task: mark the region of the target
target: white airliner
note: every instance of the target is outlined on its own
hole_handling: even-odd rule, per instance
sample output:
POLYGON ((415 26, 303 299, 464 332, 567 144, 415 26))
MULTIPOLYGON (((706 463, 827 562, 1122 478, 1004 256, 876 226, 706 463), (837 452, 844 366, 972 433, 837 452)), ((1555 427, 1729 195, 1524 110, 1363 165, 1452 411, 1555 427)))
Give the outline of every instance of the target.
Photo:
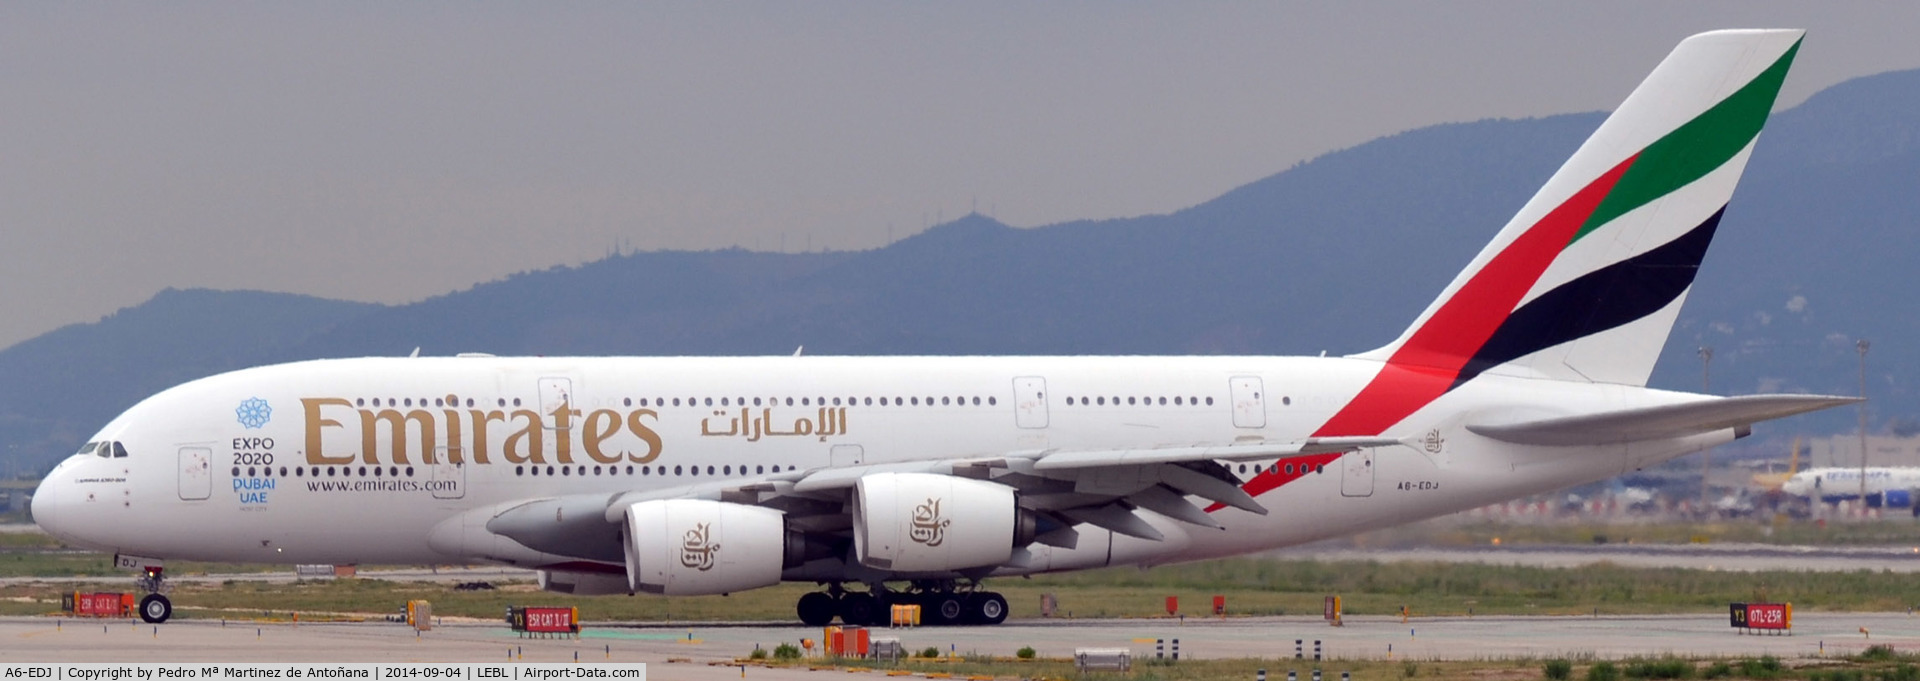
MULTIPOLYGON (((1787 494, 1818 501, 1834 502, 1861 498, 1863 469, 1834 467, 1809 469, 1795 473, 1780 487, 1787 494)), ((1915 515, 1920 516, 1920 506, 1914 505, 1914 492, 1920 489, 1920 467, 1873 467, 1864 469, 1865 489, 1869 505, 1915 508, 1915 515)))
POLYGON ((718 594, 795 581, 823 584, 796 604, 802 622, 873 622, 889 603, 921 603, 935 623, 997 623, 1007 615, 1006 599, 981 587, 983 578, 1233 556, 1427 518, 1612 476, 1746 436, 1752 423, 1852 402, 1852 398, 1798 395, 1714 397, 1644 387, 1803 36, 1800 30, 1740 30, 1693 35, 1678 46, 1396 341, 1350 357, 1142 357, 368 358, 304 362, 234 371, 174 387, 131 407, 49 474, 32 501, 36 521, 61 540, 116 553, 122 566, 145 571, 142 616, 160 622, 172 613, 161 580, 164 559, 339 564, 493 563, 536 569, 543 588, 574 594, 718 594))

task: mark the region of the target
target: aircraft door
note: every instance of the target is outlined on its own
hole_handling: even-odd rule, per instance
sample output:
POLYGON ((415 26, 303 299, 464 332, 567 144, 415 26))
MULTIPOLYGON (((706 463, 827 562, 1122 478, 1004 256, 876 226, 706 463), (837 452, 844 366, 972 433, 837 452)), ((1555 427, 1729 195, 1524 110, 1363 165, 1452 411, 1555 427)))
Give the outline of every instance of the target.
POLYGON ((830 452, 830 467, 837 468, 862 465, 864 461, 864 451, 861 445, 833 445, 830 452))
MULTIPOLYGON (((541 413, 543 417, 551 414, 563 405, 579 406, 573 395, 570 378, 562 377, 543 377, 538 380, 538 387, 541 413)), ((543 419, 548 429, 557 429, 557 419, 543 419)))
POLYGON ((1340 457, 1343 467, 1341 493, 1347 497, 1367 497, 1372 494, 1375 477, 1375 457, 1373 449, 1361 449, 1356 451, 1346 453, 1340 457))
POLYGON ((466 468, 463 462, 451 460, 448 447, 438 447, 433 465, 429 466, 430 487, 432 496, 437 499, 463 499, 466 486, 466 468))
POLYGON ((1014 378, 1016 419, 1016 423, 1019 428, 1036 429, 1048 427, 1048 409, 1045 396, 1046 386, 1044 377, 1028 376, 1014 378))
POLYGON ((212 450, 204 447, 183 447, 178 450, 178 492, 180 499, 192 501, 209 499, 211 491, 212 464, 212 450))
POLYGON ((1237 376, 1230 379, 1230 396, 1232 404, 1234 426, 1242 428, 1261 428, 1266 425, 1266 421, 1262 382, 1261 378, 1254 376, 1237 376))

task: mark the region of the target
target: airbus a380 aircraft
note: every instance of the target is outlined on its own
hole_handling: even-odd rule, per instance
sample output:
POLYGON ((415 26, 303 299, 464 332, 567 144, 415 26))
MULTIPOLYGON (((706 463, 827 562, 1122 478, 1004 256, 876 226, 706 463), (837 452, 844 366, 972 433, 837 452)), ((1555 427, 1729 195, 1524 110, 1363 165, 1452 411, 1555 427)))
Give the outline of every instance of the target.
POLYGON ((1007 614, 1005 598, 979 587, 985 577, 1221 558, 1412 521, 1615 475, 1742 437, 1754 422, 1845 404, 1852 398, 1796 395, 1704 396, 1644 388, 1803 35, 1795 29, 1697 34, 1681 43, 1396 341, 1350 357, 1104 357, 370 358, 303 362, 237 371, 183 384, 132 406, 50 473, 32 501, 37 522, 63 540, 108 551, 148 576, 142 616, 160 622, 172 613, 160 579, 164 559, 337 564, 493 563, 537 569, 543 588, 575 594, 717 594, 800 580, 826 586, 798 600, 803 622, 873 622, 889 603, 922 603, 933 622, 999 623, 1007 614))

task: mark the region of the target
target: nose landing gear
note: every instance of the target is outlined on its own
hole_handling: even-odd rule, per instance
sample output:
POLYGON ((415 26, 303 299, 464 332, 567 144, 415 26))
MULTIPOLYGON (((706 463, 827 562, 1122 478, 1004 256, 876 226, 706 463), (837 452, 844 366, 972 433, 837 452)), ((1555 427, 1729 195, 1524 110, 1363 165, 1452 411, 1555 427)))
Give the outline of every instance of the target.
POLYGON ((169 598, 163 594, 171 587, 164 582, 163 566, 146 566, 137 580, 139 588, 148 593, 139 601, 139 614, 144 622, 156 624, 165 622, 171 617, 173 608, 169 598))

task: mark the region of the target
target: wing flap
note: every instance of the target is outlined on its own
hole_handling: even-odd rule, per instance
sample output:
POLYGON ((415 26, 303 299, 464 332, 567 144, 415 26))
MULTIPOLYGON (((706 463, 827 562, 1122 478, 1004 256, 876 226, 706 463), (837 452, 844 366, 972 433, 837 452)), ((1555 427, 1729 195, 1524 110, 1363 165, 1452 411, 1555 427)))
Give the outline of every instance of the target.
POLYGON ((1758 422, 1860 402, 1859 398, 1838 396, 1774 394, 1715 398, 1682 403, 1505 424, 1468 424, 1467 430, 1484 437, 1516 444, 1548 446, 1574 446, 1615 444, 1681 437, 1731 428, 1742 428, 1758 422))

